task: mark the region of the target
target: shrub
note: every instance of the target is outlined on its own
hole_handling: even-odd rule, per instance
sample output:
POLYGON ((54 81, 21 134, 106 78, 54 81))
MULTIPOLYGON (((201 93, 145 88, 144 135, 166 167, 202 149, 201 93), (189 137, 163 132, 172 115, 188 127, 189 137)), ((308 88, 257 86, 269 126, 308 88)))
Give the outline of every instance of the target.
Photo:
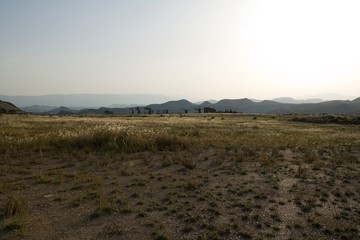
POLYGON ((314 150, 308 149, 305 153, 305 162, 310 163, 312 163, 318 160, 319 159, 319 155, 317 151, 313 149, 314 150))
POLYGON ((107 147, 115 140, 114 133, 110 131, 103 131, 98 130, 100 131, 95 131, 92 135, 91 142, 90 140, 93 149, 96 150, 102 149, 107 147))
POLYGON ((116 134, 115 138, 115 142, 118 148, 122 150, 124 150, 130 147, 130 145, 134 145, 133 144, 127 132, 123 131, 116 134))
POLYGON ((154 139, 154 144, 156 149, 161 151, 166 150, 184 150, 189 148, 190 144, 187 140, 183 138, 179 138, 175 136, 159 135, 154 139))
POLYGON ((196 163, 194 162, 193 158, 190 154, 184 155, 183 153, 183 155, 178 157, 178 162, 184 166, 186 168, 191 170, 195 168, 196 167, 196 163))
POLYGON ((9 198, 5 205, 4 210, 4 217, 7 218, 19 216, 23 215, 25 211, 25 206, 24 202, 20 199, 16 197, 12 197, 10 198, 9 198))
POLYGON ((89 148, 89 147, 91 144, 91 138, 87 136, 78 136, 73 138, 71 138, 69 143, 71 148, 78 149, 82 149, 89 148))
POLYGON ((147 138, 143 136, 132 135, 127 132, 123 131, 121 132, 116 134, 115 137, 116 146, 118 150, 125 152, 138 152, 152 150, 152 147, 151 138, 147 138))
POLYGON ((80 135, 65 139, 61 139, 55 140, 53 146, 60 148, 67 148, 80 150, 83 149, 92 151, 109 150, 117 150, 127 152, 133 152, 147 150, 149 149, 149 145, 143 140, 139 138, 136 138, 124 131, 118 133, 108 130, 98 130, 90 134, 80 135))

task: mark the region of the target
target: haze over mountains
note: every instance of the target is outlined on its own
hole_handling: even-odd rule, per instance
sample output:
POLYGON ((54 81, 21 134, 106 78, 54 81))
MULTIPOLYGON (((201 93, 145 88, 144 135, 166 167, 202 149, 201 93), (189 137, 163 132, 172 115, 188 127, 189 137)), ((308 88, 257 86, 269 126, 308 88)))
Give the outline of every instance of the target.
MULTIPOLYGON (((180 99, 179 97, 151 94, 127 94, 123 95, 117 94, 53 94, 51 95, 29 96, 18 96, 0 95, 1 100, 10 102, 21 108, 33 106, 42 106, 57 107, 64 106, 77 109, 82 108, 116 107, 124 107, 150 104, 157 103, 162 103, 176 99, 180 99)), ((251 99, 252 101, 257 102, 264 100, 271 100, 283 103, 318 103, 324 101, 323 99, 340 100, 348 100, 355 99, 355 97, 344 96, 337 94, 324 94, 323 97, 316 97, 297 99, 289 97, 281 97, 273 99, 251 99)), ((194 101, 197 105, 208 99, 203 99, 203 101, 194 101)), ((218 101, 213 99, 207 101, 214 103, 218 101)), ((50 108, 46 110, 52 110, 50 108)))
POLYGON ((319 98, 311 99, 303 99, 299 100, 289 97, 282 97, 280 98, 276 98, 271 100, 281 103, 291 103, 295 104, 306 103, 318 103, 323 102, 325 101, 319 98))
POLYGON ((139 109, 129 107, 125 108, 109 108, 103 107, 95 109, 83 109, 78 111, 63 107, 47 112, 47 114, 102 114, 106 113, 123 114, 135 114, 140 113, 144 114, 149 113, 149 108, 154 113, 196 113, 200 108, 203 113, 206 108, 211 111, 224 112, 253 113, 268 113, 287 114, 294 113, 317 114, 321 113, 332 114, 360 114, 360 97, 352 101, 346 100, 337 100, 318 103, 306 103, 300 104, 286 103, 282 103, 267 100, 259 102, 255 102, 249 99, 243 98, 245 99, 223 99, 215 103, 213 103, 206 101, 200 104, 196 104, 184 99, 175 101, 170 101, 160 104, 152 104, 137 108, 139 109))
POLYGON ((226 112, 261 113, 305 113, 314 114, 318 113, 339 114, 360 114, 360 98, 352 100, 340 100, 324 101, 320 99, 310 99, 298 100, 288 97, 277 98, 272 100, 236 99, 211 100, 202 102, 191 102, 185 99, 173 101, 160 101, 167 98, 163 96, 151 95, 128 95, 124 96, 119 95, 77 94, 71 95, 59 95, 33 96, 28 97, 24 96, 0 96, 0 99, 13 103, 23 111, 28 112, 50 114, 102 114, 107 113, 124 114, 148 113, 151 111, 154 113, 194 113, 199 111, 204 112, 206 107, 209 111, 226 112), (154 103, 150 104, 124 104, 124 102, 129 103, 132 101, 136 102, 145 101, 150 101, 154 98, 154 103), (31 103, 40 104, 46 103, 46 105, 35 105, 29 106, 31 103), (136 96, 141 96, 137 100, 136 96))
POLYGON ((36 106, 48 106, 52 107, 50 110, 56 107, 64 106, 74 108, 91 108, 108 106, 115 107, 126 107, 129 105, 143 105, 152 103, 156 102, 165 102, 171 100, 171 97, 166 96, 162 95, 140 94, 130 94, 126 95, 110 94, 56 94, 52 95, 30 96, 14 96, 0 95, 1 100, 10 102, 21 108, 25 107, 36 106))

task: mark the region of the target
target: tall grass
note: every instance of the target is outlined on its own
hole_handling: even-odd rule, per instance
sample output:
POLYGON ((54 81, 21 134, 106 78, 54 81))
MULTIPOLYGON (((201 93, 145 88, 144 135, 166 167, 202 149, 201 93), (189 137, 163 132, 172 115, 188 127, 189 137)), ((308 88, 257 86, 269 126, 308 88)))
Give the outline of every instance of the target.
POLYGON ((247 116, 228 116, 214 119, 210 122, 205 118, 195 116, 189 117, 174 117, 164 118, 153 116, 144 118, 138 117, 72 117, 19 115, 1 115, 0 120, 0 154, 13 153, 64 151, 82 150, 99 152, 104 151, 134 152, 149 151, 175 151, 193 148, 209 148, 213 147, 227 149, 242 149, 247 157, 255 156, 259 149, 268 149, 305 148, 310 149, 319 148, 343 148, 354 143, 358 143, 360 126, 336 126, 307 124, 305 129, 303 124, 275 119, 266 116, 259 118, 255 122, 247 116))
POLYGON ((163 150, 170 151, 182 149, 186 149, 191 146, 191 139, 187 136, 181 136, 159 125, 160 122, 135 119, 129 120, 125 118, 108 118, 86 117, 82 118, 72 117, 61 117, 33 116, 29 115, 23 116, 13 116, 5 115, 0 118, 0 122, 3 131, 0 134, 0 154, 11 153, 42 152, 83 150, 100 152, 105 151, 134 152, 163 150))
POLYGON ((160 150, 161 151, 168 150, 166 151, 183 150, 189 148, 190 144, 188 139, 182 138, 172 135, 161 134, 150 136, 132 134, 126 131, 115 132, 108 130, 98 130, 88 134, 80 135, 69 138, 58 138, 50 140, 50 144, 59 150, 77 150, 100 151, 107 151, 111 150, 131 153, 135 152, 160 150))

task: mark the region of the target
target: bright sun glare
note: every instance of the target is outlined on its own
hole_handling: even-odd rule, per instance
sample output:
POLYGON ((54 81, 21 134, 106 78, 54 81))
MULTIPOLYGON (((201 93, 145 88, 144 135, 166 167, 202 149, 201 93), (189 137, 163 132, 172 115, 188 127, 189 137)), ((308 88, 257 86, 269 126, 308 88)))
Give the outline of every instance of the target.
POLYGON ((252 63, 257 69, 261 69, 261 74, 279 81, 294 82, 298 81, 307 82, 328 83, 339 77, 350 78, 357 72, 360 65, 360 33, 359 29, 360 19, 359 9, 360 1, 341 1, 325 0, 321 1, 311 0, 296 1, 282 0, 269 1, 265 0, 255 5, 249 20, 250 26, 247 32, 247 38, 251 47, 248 49, 252 63))

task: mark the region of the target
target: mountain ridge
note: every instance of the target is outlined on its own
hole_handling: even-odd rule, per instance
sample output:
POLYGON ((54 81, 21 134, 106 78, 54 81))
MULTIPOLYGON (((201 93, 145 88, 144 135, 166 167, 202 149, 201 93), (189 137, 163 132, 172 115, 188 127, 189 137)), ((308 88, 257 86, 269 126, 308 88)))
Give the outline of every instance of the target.
MULTIPOLYGON (((107 105, 110 107, 97 107, 80 109, 80 108, 75 109, 64 106, 51 108, 50 106, 36 106, 24 108, 28 112, 48 114, 57 114, 61 115, 74 114, 112 114, 110 113, 117 114, 158 113, 186 113, 209 112, 228 112, 251 113, 264 113, 287 114, 294 114, 298 113, 311 114, 327 113, 326 114, 360 114, 360 97, 349 101, 351 100, 337 100, 325 101, 317 103, 281 103, 274 100, 270 100, 254 101, 248 98, 234 99, 222 99, 215 102, 205 101, 200 104, 200 102, 193 103, 186 99, 174 100, 164 102, 145 105, 123 105, 119 104, 107 105), (39 111, 42 107, 46 108, 46 111, 39 111), (120 106, 118 107, 111 107, 113 106, 120 106)), ((13 103, 1 101, 7 104, 7 108, 14 108, 14 112, 22 112, 13 103)))
POLYGON ((45 104, 48 106, 60 107, 61 106, 79 108, 92 108, 96 107, 97 108, 105 106, 110 106, 113 104, 119 104, 117 103, 132 105, 130 104, 141 105, 146 105, 155 102, 163 102, 171 100, 171 98, 167 96, 162 95, 142 94, 48 94, 50 95, 30 96, 25 96, 21 95, 17 96, 0 95, 1 100, 11 102, 21 108, 36 105, 40 106, 45 104))
MULTIPOLYGON (((73 109, 88 108, 98 108, 102 107, 121 108, 139 106, 144 106, 152 104, 158 104, 167 102, 177 98, 178 97, 155 94, 88 94, 53 94, 33 96, 19 95, 15 96, 5 95, 0 95, 0 99, 15 104, 18 108, 31 111, 36 112, 53 110, 49 107, 57 108, 63 106, 73 109), (39 106, 44 106, 44 109, 43 109, 39 106)), ((276 101, 282 103, 317 103, 325 101, 318 98, 303 99, 301 100, 290 97, 279 97, 272 99, 265 99, 276 101)), ((196 100, 192 101, 195 105, 200 105, 207 101, 215 105, 219 100, 209 99, 204 101, 196 100)), ((250 98, 249 100, 256 102, 260 102, 264 100, 250 98)))
POLYGON ((281 103, 271 100, 264 100, 260 102, 255 102, 246 98, 240 99, 222 99, 215 103, 213 103, 206 101, 199 105, 191 102, 185 99, 174 100, 159 104, 151 104, 143 106, 120 108, 114 108, 104 107, 93 109, 85 109, 78 111, 66 111, 69 115, 71 112, 79 114, 102 114, 106 113, 125 114, 150 113, 150 108, 152 113, 195 113, 199 111, 204 112, 206 108, 211 108, 218 112, 228 112, 251 113, 264 113, 287 114, 294 114, 298 113, 311 114, 317 114, 321 113, 332 114, 358 114, 360 111, 360 99, 356 99, 352 101, 346 100, 339 100, 327 101, 319 103, 305 103, 301 104, 281 103))

